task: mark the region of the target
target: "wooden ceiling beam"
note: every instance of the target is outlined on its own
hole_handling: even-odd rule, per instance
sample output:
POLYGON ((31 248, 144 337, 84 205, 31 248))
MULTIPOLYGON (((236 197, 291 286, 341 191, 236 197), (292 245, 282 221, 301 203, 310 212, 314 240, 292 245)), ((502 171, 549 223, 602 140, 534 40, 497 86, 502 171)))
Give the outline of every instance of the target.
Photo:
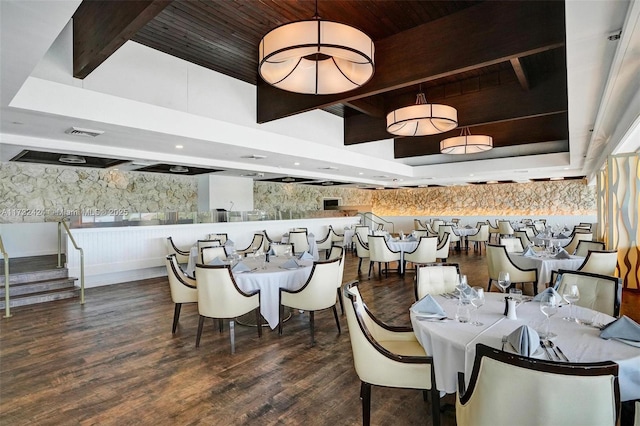
MULTIPOLYGON (((456 108, 458 112, 459 127, 471 127, 519 119, 566 112, 567 108, 567 82, 566 77, 563 73, 559 72, 525 92, 521 91, 515 78, 510 84, 497 85, 480 90, 442 99, 435 97, 428 98, 430 102, 447 104, 456 108), (549 96, 550 92, 556 95, 549 96)), ((394 136, 386 132, 386 118, 371 117, 361 114, 352 114, 344 117, 344 144, 348 145, 392 138, 394 136)), ((397 104, 392 99, 386 103, 397 104)))
MULTIPOLYGON (((471 131, 472 134, 480 134, 493 136, 493 148, 535 143, 557 141, 568 141, 568 112, 540 116, 500 123, 493 123, 474 127, 471 131)), ((440 140, 460 135, 459 129, 437 135, 409 138, 398 138, 394 140, 394 158, 412 157, 426 155, 439 154, 440 140)), ((568 150, 568 142, 565 149, 568 150)))
POLYGON ((94 70, 129 39, 140 29, 150 21, 169 4, 172 0, 138 0, 126 1, 84 0, 73 15, 73 77, 83 79, 94 70))
POLYGON ((565 35, 565 18, 564 2, 484 2, 456 13, 402 32, 375 42, 376 48, 376 69, 372 80, 360 88, 349 92, 333 95, 312 96, 283 91, 259 80, 257 87, 257 122, 263 123, 307 111, 378 94, 501 62, 555 48, 564 45, 565 35))
POLYGON ((515 74, 523 90, 530 90, 530 85, 528 77, 523 64, 520 58, 511 58, 510 61, 515 74))
POLYGON ((367 97, 369 98, 356 99, 344 102, 345 104, 355 110, 373 117, 386 117, 385 108, 383 99, 380 97, 367 97))

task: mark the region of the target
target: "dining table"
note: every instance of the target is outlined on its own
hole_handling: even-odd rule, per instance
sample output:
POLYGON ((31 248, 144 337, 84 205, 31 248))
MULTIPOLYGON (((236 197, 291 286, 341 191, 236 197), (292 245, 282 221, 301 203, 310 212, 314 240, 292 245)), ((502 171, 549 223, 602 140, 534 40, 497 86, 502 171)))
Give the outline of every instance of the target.
POLYGON ((463 246, 461 243, 459 248, 465 247, 464 248, 465 250, 468 249, 468 236, 477 234, 478 230, 478 228, 469 226, 469 227, 464 226, 466 227, 463 227, 455 228, 454 233, 455 231, 458 236, 460 236, 460 240, 465 242, 463 246))
MULTIPOLYGON (((522 326, 527 325, 538 331, 544 330, 546 318, 540 310, 540 303, 529 299, 516 308, 516 319, 509 319, 504 314, 504 293, 485 293, 485 304, 472 313, 474 320, 483 324, 477 327, 469 322, 463 323, 454 320, 458 302, 457 298, 444 295, 432 295, 448 316, 440 321, 410 311, 411 322, 417 339, 429 355, 433 357, 437 389, 443 394, 452 394, 456 392, 458 372, 463 372, 468 386, 475 357, 476 345, 481 343, 497 349, 515 352, 511 345, 503 343, 503 338, 522 326)), ((586 308, 574 307, 580 322, 563 320, 569 312, 569 307, 565 305, 558 309, 557 313, 550 317, 549 328, 556 336, 550 340, 572 362, 592 362, 612 360, 619 365, 619 378, 621 401, 628 401, 640 399, 640 347, 614 339, 606 340, 599 337, 601 326, 616 320, 612 317, 586 308)), ((531 356, 540 359, 550 359, 554 361, 564 361, 561 356, 556 357, 554 352, 540 348, 531 356)))
POLYGON ((387 241, 387 245, 389 249, 396 252, 400 252, 400 274, 404 274, 404 254, 407 252, 411 252, 415 250, 419 244, 419 240, 412 238, 406 238, 402 239, 396 238, 389 238, 387 241))
POLYGON ((581 256, 569 255, 569 258, 557 258, 553 255, 548 255, 541 251, 535 255, 527 255, 517 252, 507 253, 512 262, 519 268, 526 269, 536 268, 538 271, 538 290, 542 291, 550 281, 552 271, 556 271, 560 269, 575 271, 584 263, 585 258, 581 256))

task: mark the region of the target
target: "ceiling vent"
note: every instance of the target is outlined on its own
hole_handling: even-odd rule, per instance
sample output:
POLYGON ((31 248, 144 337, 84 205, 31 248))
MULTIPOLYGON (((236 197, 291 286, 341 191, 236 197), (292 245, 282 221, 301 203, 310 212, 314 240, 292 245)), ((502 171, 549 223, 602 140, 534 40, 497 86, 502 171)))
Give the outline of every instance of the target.
POLYGON ((286 177, 282 179, 282 182, 290 183, 291 182, 295 182, 295 179, 291 177, 286 177))
POLYGON ((89 137, 96 137, 104 133, 104 131, 88 129, 76 127, 71 127, 65 131, 66 134, 89 137))
POLYGON ((66 155, 61 155, 58 160, 59 162, 67 164, 86 164, 86 160, 84 157, 75 155, 68 155, 64 154, 66 155))
POLYGON ((246 155, 241 157, 241 158, 248 159, 254 159, 258 160, 259 159, 263 159, 268 158, 264 155, 252 154, 250 155, 246 155))
POLYGON ((261 178, 264 177, 264 173, 248 173, 246 174, 242 174, 239 176, 244 177, 257 177, 261 178))
POLYGON ((339 170, 339 168, 334 166, 327 166, 329 167, 324 167, 318 168, 321 170, 339 170))

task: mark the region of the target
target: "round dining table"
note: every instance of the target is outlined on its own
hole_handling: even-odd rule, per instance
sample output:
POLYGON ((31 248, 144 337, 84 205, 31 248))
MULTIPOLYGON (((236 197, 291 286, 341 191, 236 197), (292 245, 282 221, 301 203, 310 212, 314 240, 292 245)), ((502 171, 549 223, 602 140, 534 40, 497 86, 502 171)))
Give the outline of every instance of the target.
MULTIPOLYGON (((423 317, 414 312, 410 313, 414 333, 426 352, 433 357, 437 389, 444 393, 456 393, 458 372, 463 372, 468 385, 474 361, 476 344, 481 343, 499 349, 514 351, 509 345, 503 346, 502 339, 521 326, 528 325, 537 330, 543 330, 545 326, 545 317, 540 310, 540 302, 528 301, 519 305, 516 310, 517 319, 508 319, 504 314, 504 293, 485 293, 485 304, 472 314, 474 319, 484 325, 478 326, 449 319, 437 321, 423 317)), ((640 348, 612 339, 606 340, 599 337, 600 331, 599 326, 613 322, 615 318, 586 308, 574 307, 578 318, 597 325, 593 326, 578 322, 562 320, 569 314, 569 308, 567 304, 560 308, 557 313, 550 318, 550 331, 557 335, 552 341, 571 362, 593 362, 610 360, 619 364, 619 382, 622 401, 640 399, 640 348)), ((455 297, 439 295, 433 297, 446 312, 448 318, 454 318, 458 302, 455 297)), ((540 349, 532 356, 541 359, 550 359, 547 351, 540 349)), ((552 354, 553 361, 561 361, 552 354)))

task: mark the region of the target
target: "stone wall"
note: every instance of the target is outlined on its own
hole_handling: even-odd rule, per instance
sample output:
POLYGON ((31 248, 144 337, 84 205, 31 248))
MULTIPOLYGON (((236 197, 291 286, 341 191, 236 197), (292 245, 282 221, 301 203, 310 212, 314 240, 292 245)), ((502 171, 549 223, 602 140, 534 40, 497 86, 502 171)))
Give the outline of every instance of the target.
POLYGON ((475 185, 374 191, 372 196, 373 212, 380 216, 521 216, 568 215, 596 215, 596 190, 594 186, 587 186, 585 180, 568 180, 566 181, 554 181, 523 183, 483 185, 475 185))
POLYGON ((0 163, 0 223, 29 222, 38 222, 54 220, 63 215, 76 215, 80 212, 100 215, 173 211, 189 212, 197 210, 197 181, 194 177, 162 174, 105 170, 77 167, 58 167, 46 165, 14 163, 0 163))
POLYGON ((266 211, 271 215, 277 212, 293 211, 299 213, 323 209, 323 197, 342 198, 341 205, 352 206, 371 205, 373 191, 354 188, 328 187, 299 184, 284 183, 254 182, 254 209, 266 211))

